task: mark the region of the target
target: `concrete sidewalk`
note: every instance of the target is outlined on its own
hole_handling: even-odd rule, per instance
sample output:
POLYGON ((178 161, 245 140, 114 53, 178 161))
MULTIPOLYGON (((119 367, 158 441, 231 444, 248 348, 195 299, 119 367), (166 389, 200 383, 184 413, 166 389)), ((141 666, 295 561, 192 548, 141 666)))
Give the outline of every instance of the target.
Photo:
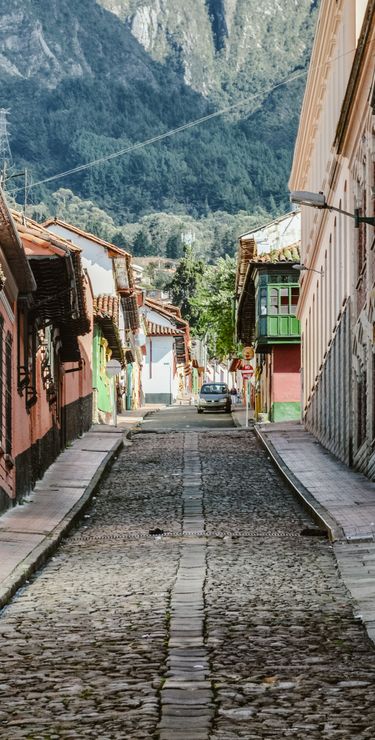
POLYGON ((127 432, 142 422, 144 417, 157 411, 164 406, 150 404, 139 409, 118 415, 116 427, 103 424, 95 424, 89 431, 66 448, 49 468, 30 494, 21 505, 17 505, 0 516, 0 607, 7 603, 11 597, 35 570, 46 561, 89 501, 107 466, 118 453, 125 442, 124 438, 127 432))
POLYGON ((316 511, 321 514, 332 531, 332 539, 352 542, 366 540, 374 541, 375 531, 375 484, 363 475, 349 468, 338 460, 319 443, 314 436, 305 430, 301 423, 287 422, 274 424, 260 424, 255 426, 257 432, 275 460, 294 486, 311 501, 315 502, 316 511))
MULTIPOLYGON (((246 413, 245 405, 241 403, 242 404, 232 404, 232 415, 233 421, 236 427, 245 427, 246 413)), ((248 416, 249 420, 249 426, 253 427, 254 411, 250 407, 248 416)))
POLYGON ((274 424, 255 424, 255 431, 268 450, 271 457, 309 509, 314 517, 329 534, 342 578, 352 598, 355 617, 363 622, 371 639, 375 642, 375 483, 341 463, 318 442, 315 437, 305 430, 301 423, 287 422, 274 424))
POLYGON ((90 498, 105 469, 123 445, 123 430, 101 426, 100 430, 95 428, 73 442, 71 446, 64 450, 37 483, 33 491, 23 504, 10 509, 0 517, 0 605, 3 606, 32 573, 47 559, 90 498))
POLYGON ((90 430, 64 450, 50 467, 23 504, 18 505, 4 513, 0 518, 0 607, 5 605, 16 591, 40 565, 44 563, 57 546, 63 536, 70 528, 90 499, 106 468, 123 446, 126 433, 140 423, 145 416, 160 408, 160 406, 148 406, 138 410, 126 412, 118 417, 118 426, 94 425, 90 430))

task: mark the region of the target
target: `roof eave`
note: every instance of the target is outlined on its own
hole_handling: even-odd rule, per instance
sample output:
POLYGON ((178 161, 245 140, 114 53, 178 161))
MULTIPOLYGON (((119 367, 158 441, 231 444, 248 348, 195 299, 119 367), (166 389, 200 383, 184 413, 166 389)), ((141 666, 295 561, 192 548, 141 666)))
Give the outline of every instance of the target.
POLYGON ((29 264, 20 238, 14 221, 5 200, 4 193, 0 187, 0 239, 3 252, 13 276, 18 289, 20 293, 27 293, 34 292, 37 287, 31 268, 29 264))

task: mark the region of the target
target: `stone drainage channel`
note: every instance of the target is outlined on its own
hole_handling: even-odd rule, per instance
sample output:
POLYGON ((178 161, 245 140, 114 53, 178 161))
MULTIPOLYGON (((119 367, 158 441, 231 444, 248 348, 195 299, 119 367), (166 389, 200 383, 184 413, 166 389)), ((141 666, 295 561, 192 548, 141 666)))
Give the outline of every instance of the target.
POLYGON ((214 712, 214 702, 209 673, 208 653, 205 645, 204 634, 205 615, 204 608, 204 587, 206 575, 206 538, 199 536, 204 530, 202 473, 198 447, 198 433, 191 433, 184 435, 183 515, 183 541, 177 574, 171 597, 169 636, 167 659, 167 673, 161 692, 161 719, 159 725, 160 740, 208 740, 214 712))

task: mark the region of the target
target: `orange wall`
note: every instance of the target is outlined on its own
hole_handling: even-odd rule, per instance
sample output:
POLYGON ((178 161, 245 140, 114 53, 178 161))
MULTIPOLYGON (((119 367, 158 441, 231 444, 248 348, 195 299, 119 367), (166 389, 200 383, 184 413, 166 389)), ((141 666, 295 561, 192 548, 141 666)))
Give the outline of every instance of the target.
MULTIPOLYGON (((37 401, 27 413, 25 402, 25 393, 20 395, 17 388, 17 354, 16 325, 12 323, 0 304, 0 311, 4 318, 4 341, 8 329, 12 332, 13 340, 13 385, 12 404, 13 432, 12 457, 14 458, 26 451, 36 442, 47 434, 54 427, 60 427, 60 421, 57 417, 56 410, 56 404, 49 404, 42 379, 41 368, 41 351, 38 351, 36 362, 36 379, 37 401)), ((82 369, 72 373, 65 374, 61 373, 62 396, 61 401, 62 406, 72 403, 80 398, 90 395, 92 391, 92 338, 93 316, 93 299, 90 284, 86 280, 86 301, 88 313, 91 319, 91 330, 89 334, 79 338, 79 343, 83 362, 82 369)), ((7 470, 2 456, 0 456, 0 484, 11 498, 15 496, 15 469, 7 470)), ((62 367, 66 369, 76 366, 76 363, 67 363, 62 367)))
MULTIPOLYGON (((92 354, 93 332, 93 296, 89 282, 86 278, 85 288, 85 292, 87 311, 90 318, 91 327, 90 332, 84 336, 79 338, 79 343, 82 361, 82 369, 73 373, 69 373, 64 376, 64 389, 63 404, 65 407, 79 398, 83 398, 92 393, 92 354)), ((63 366, 67 370, 76 366, 76 363, 67 363, 63 366)))
MULTIPOLYGON (((16 342, 14 321, 11 320, 5 307, 2 296, 0 302, 0 313, 4 320, 3 331, 2 361, 3 363, 3 394, 0 400, 2 412, 2 423, 0 428, 1 444, 3 451, 0 456, 0 485, 9 497, 14 497, 15 485, 15 469, 6 465, 4 458, 5 444, 5 365, 5 341, 8 330, 13 337, 13 355, 12 372, 14 380, 16 370, 14 362, 16 342)), ((14 309, 14 303, 10 303, 9 307, 11 311, 14 309)), ((13 415, 13 430, 14 428, 14 413, 13 415)), ((5 301, 5 293, 4 298, 5 301)))

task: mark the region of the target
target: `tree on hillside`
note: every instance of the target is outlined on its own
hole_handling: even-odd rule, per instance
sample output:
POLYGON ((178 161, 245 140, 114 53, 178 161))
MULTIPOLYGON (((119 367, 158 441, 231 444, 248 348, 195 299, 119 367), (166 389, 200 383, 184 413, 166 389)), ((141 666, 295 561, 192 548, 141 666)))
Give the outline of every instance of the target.
POLYGON ((178 259, 182 257, 183 246, 180 234, 174 234, 169 237, 166 243, 166 257, 170 259, 178 259))
POLYGON ((147 231, 145 228, 141 228, 136 235, 133 241, 132 246, 132 251, 135 256, 152 256, 156 254, 156 251, 147 231))
POLYGON ((235 335, 235 319, 234 306, 236 263, 235 258, 226 256, 225 258, 220 258, 216 264, 208 267, 205 272, 205 279, 198 284, 195 297, 192 301, 192 307, 197 310, 199 318, 196 328, 200 336, 207 336, 210 355, 222 359, 236 350, 235 335))
POLYGON ((174 276, 169 285, 169 290, 174 304, 180 307, 183 318, 189 321, 191 328, 194 329, 197 325, 199 317, 199 310, 192 302, 196 295, 206 270, 204 262, 196 258, 192 246, 186 246, 184 256, 180 261, 174 276))

